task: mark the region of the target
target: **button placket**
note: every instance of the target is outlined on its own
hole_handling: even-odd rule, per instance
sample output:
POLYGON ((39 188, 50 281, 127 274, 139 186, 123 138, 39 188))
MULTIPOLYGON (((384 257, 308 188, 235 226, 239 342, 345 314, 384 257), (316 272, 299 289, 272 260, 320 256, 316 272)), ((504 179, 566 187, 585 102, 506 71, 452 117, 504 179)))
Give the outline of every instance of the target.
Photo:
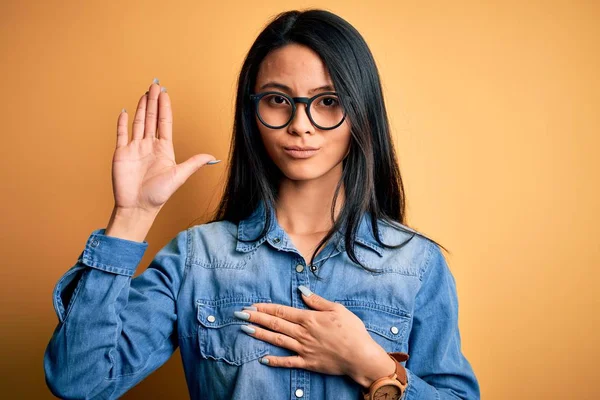
MULTIPOLYGON (((306 266, 304 260, 298 258, 292 266, 292 267, 296 273, 292 273, 291 279, 292 291, 292 306, 297 308, 306 309, 310 308, 304 303, 301 297, 301 293, 297 288, 302 285, 309 287, 309 274, 307 274, 306 266)), ((302 398, 303 400, 309 398, 308 386, 309 384, 309 372, 301 369, 293 369, 292 374, 290 396, 291 400, 302 398)))

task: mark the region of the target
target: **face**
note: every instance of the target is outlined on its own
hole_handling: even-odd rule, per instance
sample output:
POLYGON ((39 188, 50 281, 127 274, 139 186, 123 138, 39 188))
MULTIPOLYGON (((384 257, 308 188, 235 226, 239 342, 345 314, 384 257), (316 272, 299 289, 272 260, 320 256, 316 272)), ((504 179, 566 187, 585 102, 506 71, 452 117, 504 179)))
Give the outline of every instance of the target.
MULTIPOLYGON (((320 129, 312 124, 307 114, 305 104, 297 103, 295 116, 287 126, 277 129, 266 127, 256 118, 262 140, 270 157, 288 179, 298 181, 305 181, 328 177, 340 177, 342 172, 342 161, 348 153, 351 137, 348 117, 336 128, 329 130, 320 129), (285 149, 293 146, 317 148, 313 151, 289 151, 285 149)), ((325 66, 317 53, 304 45, 290 44, 269 53, 262 62, 258 71, 254 93, 260 93, 268 91, 277 91, 293 97, 313 97, 319 93, 336 91, 325 66)), ((313 118, 317 115, 318 107, 330 107, 334 104, 333 100, 325 98, 321 100, 316 100, 311 107, 313 118)), ((282 102, 282 97, 276 97, 269 100, 275 108, 282 102)))

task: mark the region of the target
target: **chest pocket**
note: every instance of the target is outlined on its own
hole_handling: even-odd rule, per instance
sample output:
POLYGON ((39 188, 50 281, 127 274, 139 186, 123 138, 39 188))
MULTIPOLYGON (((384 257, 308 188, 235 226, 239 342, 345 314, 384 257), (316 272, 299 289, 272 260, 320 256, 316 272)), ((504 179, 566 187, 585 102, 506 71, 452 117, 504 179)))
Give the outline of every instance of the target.
POLYGON ((388 352, 404 352, 408 349, 407 340, 411 316, 407 313, 401 310, 376 303, 357 300, 335 300, 335 302, 342 304, 350 311, 359 317, 362 321, 374 340, 388 352))
POLYGON ((260 298, 228 298, 217 300, 208 300, 200 299, 196 300, 197 314, 199 347, 202 357, 228 363, 234 365, 239 365, 258 358, 268 353, 269 347, 267 343, 252 337, 241 331, 240 326, 249 323, 234 317, 234 311, 243 311, 242 308, 259 302, 263 303, 272 301, 270 299, 260 298))

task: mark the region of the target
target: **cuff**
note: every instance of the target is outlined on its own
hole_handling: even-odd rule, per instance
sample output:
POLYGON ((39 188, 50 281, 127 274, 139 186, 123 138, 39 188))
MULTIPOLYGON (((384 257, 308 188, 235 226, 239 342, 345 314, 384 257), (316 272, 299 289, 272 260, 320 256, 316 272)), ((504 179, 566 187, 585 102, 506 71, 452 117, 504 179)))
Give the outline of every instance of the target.
POLYGON ((433 387, 406 368, 407 375, 408 381, 408 385, 406 390, 403 395, 402 400, 429 399, 439 399, 439 394, 437 390, 433 387))
POLYGON ((148 242, 138 242, 120 238, 105 235, 105 229, 98 229, 93 231, 87 241, 85 248, 78 261, 85 265, 104 271, 132 277, 142 258, 148 246, 148 242))

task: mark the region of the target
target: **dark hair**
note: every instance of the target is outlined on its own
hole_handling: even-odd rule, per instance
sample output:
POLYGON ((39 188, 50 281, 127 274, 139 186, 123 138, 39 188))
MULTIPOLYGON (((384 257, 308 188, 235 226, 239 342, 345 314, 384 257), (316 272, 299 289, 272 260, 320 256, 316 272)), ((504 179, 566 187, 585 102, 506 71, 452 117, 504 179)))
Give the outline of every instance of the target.
POLYGON ((336 201, 343 181, 346 200, 334 225, 313 253, 310 265, 318 252, 338 230, 344 233, 345 247, 351 260, 370 272, 377 272, 365 266, 357 259, 353 245, 359 224, 366 211, 370 213, 370 222, 376 239, 384 248, 400 248, 418 234, 415 230, 405 230, 405 196, 401 177, 390 135, 389 123, 384 103, 378 70, 368 46, 358 31, 344 19, 326 10, 310 9, 303 11, 287 11, 276 16, 259 35, 249 50, 240 72, 235 105, 235 117, 230 153, 230 166, 225 190, 212 222, 224 220, 238 223, 249 216, 262 200, 265 206, 266 223, 257 240, 266 234, 271 223, 271 211, 276 202, 281 172, 268 155, 261 139, 250 98, 261 62, 271 51, 293 43, 307 46, 318 54, 327 68, 350 123, 352 136, 349 154, 343 162, 342 177, 335 190, 331 212, 333 222, 336 201), (388 245, 381 242, 377 222, 380 218, 395 227, 412 233, 409 239, 397 245, 388 245))

